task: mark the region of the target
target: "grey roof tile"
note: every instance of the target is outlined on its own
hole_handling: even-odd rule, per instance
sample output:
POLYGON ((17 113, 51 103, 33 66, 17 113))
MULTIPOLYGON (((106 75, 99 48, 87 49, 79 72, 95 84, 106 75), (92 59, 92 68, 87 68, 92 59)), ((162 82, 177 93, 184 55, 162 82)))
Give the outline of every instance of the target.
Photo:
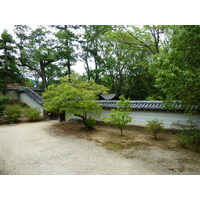
POLYGON ((31 89, 27 87, 27 88, 24 89, 24 92, 34 100, 41 105, 42 105, 42 103, 44 99, 39 95, 31 89))
MULTIPOLYGON (((131 106, 133 110, 155 110, 159 111, 170 110, 166 108, 165 107, 163 103, 165 102, 161 101, 130 101, 130 106, 131 106)), ((103 100, 101 101, 96 101, 99 102, 102 106, 102 108, 116 108, 117 106, 117 101, 113 100, 111 101, 107 101, 103 100)), ((180 102, 174 102, 172 103, 176 105, 175 106, 172 110, 182 110, 181 107, 181 106, 180 102)))

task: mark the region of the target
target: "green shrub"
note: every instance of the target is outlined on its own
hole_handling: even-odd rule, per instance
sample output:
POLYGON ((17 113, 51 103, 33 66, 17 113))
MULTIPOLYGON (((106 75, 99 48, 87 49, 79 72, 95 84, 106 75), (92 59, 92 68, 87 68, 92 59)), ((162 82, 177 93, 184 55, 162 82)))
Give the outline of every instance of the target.
POLYGON ((154 101, 156 100, 152 97, 148 97, 144 100, 149 101, 154 101))
POLYGON ((36 108, 27 108, 26 110, 25 108, 24 115, 29 121, 39 121, 40 119, 40 110, 36 108))
POLYGON ((128 115, 130 115, 127 111, 131 110, 130 109, 130 100, 125 98, 124 96, 120 96, 120 101, 117 102, 117 109, 112 109, 113 113, 109 113, 110 117, 108 120, 108 123, 111 124, 120 129, 121 136, 122 134, 123 136, 123 130, 126 126, 128 123, 132 121, 132 118, 128 115))
POLYGON ((200 152, 200 131, 184 130, 186 131, 181 131, 179 134, 179 143, 182 147, 189 148, 197 152, 200 152))
POLYGON ((5 108, 9 101, 8 97, 4 96, 5 95, 0 95, 0 117, 2 115, 5 108))
POLYGON ((93 129, 96 124, 96 120, 92 118, 88 118, 87 120, 86 118, 86 122, 88 127, 87 128, 89 129, 93 129))
POLYGON ((155 140, 157 139, 157 135, 162 131, 164 127, 163 122, 162 122, 158 120, 150 120, 152 121, 147 121, 146 130, 148 133, 153 134, 155 140))
POLYGON ((178 134, 179 138, 179 143, 182 147, 189 148, 197 152, 200 152, 200 132, 198 124, 190 117, 189 121, 188 119, 189 125, 190 126, 183 126, 183 130, 178 134))
POLYGON ((12 123, 17 122, 21 116, 21 107, 17 104, 15 104, 11 106, 7 106, 5 110, 5 114, 8 121, 12 123))
POLYGON ((25 103, 21 102, 18 100, 10 100, 9 103, 9 105, 13 106, 11 105, 16 104, 18 105, 22 108, 28 108, 29 106, 25 103))

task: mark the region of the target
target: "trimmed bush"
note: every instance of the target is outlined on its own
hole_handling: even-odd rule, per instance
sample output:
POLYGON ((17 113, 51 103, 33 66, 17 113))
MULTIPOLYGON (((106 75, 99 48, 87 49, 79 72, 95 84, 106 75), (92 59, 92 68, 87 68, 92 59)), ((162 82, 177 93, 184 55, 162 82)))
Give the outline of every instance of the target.
POLYGON ((148 133, 153 134, 155 140, 157 139, 157 135, 162 131, 164 127, 163 122, 162 122, 158 120, 150 120, 152 121, 147 121, 146 130, 148 133))
POLYGON ((15 104, 11 106, 7 106, 5 110, 5 114, 8 121, 12 123, 17 122, 21 116, 21 107, 17 104, 15 104))
POLYGON ((29 121, 39 121, 40 119, 40 113, 39 109, 35 108, 27 108, 26 110, 25 108, 24 115, 29 121))

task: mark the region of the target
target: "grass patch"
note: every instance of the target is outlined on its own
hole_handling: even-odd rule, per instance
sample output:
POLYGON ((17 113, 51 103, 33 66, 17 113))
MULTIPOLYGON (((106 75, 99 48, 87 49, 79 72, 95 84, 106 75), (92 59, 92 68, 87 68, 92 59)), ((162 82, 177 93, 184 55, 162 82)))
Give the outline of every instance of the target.
POLYGON ((113 150, 114 151, 124 149, 126 149, 138 146, 142 143, 138 142, 132 142, 125 144, 112 142, 108 141, 110 142, 106 142, 102 143, 102 146, 109 150, 113 150))
POLYGON ((102 142, 102 147, 103 145, 106 149, 115 151, 116 150, 123 149, 124 147, 125 146, 119 143, 108 142, 104 142, 103 144, 102 142))

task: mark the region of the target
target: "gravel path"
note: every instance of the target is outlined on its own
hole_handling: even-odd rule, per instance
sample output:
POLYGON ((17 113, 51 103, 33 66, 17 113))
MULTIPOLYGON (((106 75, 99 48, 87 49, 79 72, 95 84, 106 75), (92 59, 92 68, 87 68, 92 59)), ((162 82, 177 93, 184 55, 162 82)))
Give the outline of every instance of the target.
POLYGON ((95 142, 78 139, 71 136, 57 136, 50 133, 49 128, 56 121, 46 121, 48 122, 29 123, 25 123, 13 125, 6 125, 0 126, 0 174, 14 174, 23 175, 21 174, 29 175, 34 174, 38 175, 47 174, 74 174, 72 175, 81 174, 134 174, 154 174, 154 172, 145 168, 143 163, 138 161, 137 162, 126 158, 113 152, 106 150, 95 142))
MULTIPOLYGON (((28 123, 24 123, 12 125, 4 125, 0 126, 0 174, 23 175, 21 174, 29 175, 33 174, 37 175, 41 175, 45 174, 50 175, 56 174, 57 175, 67 174, 76 175, 80 174, 87 175, 91 174, 92 175, 96 174, 99 175, 103 174, 111 175, 150 174, 170 174, 166 167, 158 168, 158 162, 149 163, 143 159, 139 157, 128 159, 123 156, 123 155, 107 150, 94 141, 89 141, 65 135, 61 136, 52 133, 51 128, 52 124, 58 121, 45 121, 47 122, 28 123)), ((156 149, 155 151, 143 153, 141 154, 150 158, 154 158, 155 153, 161 151, 156 149)), ((163 157, 174 157, 169 153, 163 157)), ((177 174, 177 172, 173 172, 172 174, 177 174)))

